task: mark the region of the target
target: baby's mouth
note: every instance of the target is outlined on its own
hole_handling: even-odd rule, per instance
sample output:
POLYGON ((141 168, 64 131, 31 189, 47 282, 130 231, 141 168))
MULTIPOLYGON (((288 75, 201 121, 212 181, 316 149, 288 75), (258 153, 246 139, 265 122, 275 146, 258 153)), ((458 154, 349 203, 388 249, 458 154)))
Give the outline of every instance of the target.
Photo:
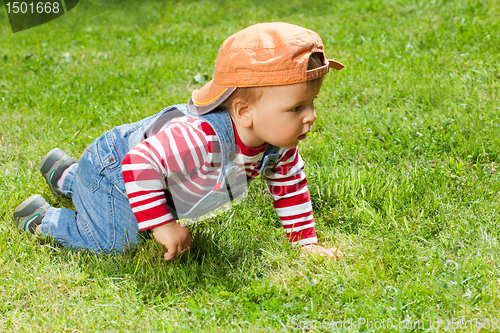
POLYGON ((307 132, 303 134, 298 137, 299 140, 302 140, 306 138, 307 133, 310 133, 308 132, 307 132))

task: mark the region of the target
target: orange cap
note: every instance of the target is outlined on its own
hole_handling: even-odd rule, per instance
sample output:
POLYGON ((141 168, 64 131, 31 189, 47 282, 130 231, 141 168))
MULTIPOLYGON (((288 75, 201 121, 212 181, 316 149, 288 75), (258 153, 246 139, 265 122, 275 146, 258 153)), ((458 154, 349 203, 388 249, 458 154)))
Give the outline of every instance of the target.
POLYGON ((345 66, 334 60, 326 60, 323 44, 319 35, 311 30, 287 23, 274 22, 253 25, 238 32, 226 39, 219 50, 215 65, 215 71, 212 80, 192 95, 188 102, 189 109, 192 113, 200 115, 210 112, 222 103, 239 87, 271 86, 292 84, 304 82, 321 77, 328 73, 330 67, 340 71, 345 66), (309 58, 312 53, 320 53, 324 65, 315 69, 307 70, 309 58))

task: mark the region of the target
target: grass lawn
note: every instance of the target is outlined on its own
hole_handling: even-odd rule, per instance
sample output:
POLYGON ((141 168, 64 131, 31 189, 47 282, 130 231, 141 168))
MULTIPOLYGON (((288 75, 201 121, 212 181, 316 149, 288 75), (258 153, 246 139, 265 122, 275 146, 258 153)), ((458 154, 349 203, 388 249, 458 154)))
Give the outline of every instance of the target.
POLYGON ((152 1, 83 0, 71 12, 47 24, 13 35, 4 9, 0 11, 0 331, 94 332, 223 331, 331 331, 343 326, 348 331, 420 331, 431 326, 441 331, 492 332, 500 330, 500 169, 500 3, 492 0, 412 1, 401 0, 277 1, 152 1), (347 255, 342 261, 302 258, 289 247, 263 180, 253 181, 247 201, 221 216, 190 226, 195 241, 189 254, 172 263, 164 263, 161 248, 150 239, 122 256, 98 256, 63 248, 46 239, 26 237, 11 225, 12 210, 31 194, 40 193, 55 207, 72 208, 72 202, 53 197, 38 170, 39 160, 52 148, 58 146, 77 158, 92 140, 113 126, 142 119, 172 104, 187 102, 191 90, 201 86, 193 78, 198 74, 210 76, 219 46, 227 36, 251 24, 266 21, 285 21, 310 28, 321 34, 328 55, 346 64, 346 70, 328 75, 316 105, 318 116, 311 138, 300 144, 314 209, 318 236, 324 246, 339 246, 347 255))

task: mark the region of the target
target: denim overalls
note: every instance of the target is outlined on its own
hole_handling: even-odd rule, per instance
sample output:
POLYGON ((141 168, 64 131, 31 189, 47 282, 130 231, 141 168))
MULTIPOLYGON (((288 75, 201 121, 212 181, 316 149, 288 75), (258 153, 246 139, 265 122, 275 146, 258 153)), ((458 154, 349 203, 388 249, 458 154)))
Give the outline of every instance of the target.
MULTIPOLYGON (((172 196, 168 197, 169 208, 175 218, 184 221, 195 221, 219 213, 222 207, 230 205, 231 201, 244 193, 248 182, 245 177, 238 176, 238 168, 242 167, 238 162, 234 132, 230 117, 225 110, 214 111, 202 116, 196 116, 189 112, 186 103, 168 107, 157 114, 137 122, 116 127, 102 135, 86 148, 76 168, 71 168, 64 180, 61 191, 72 198, 76 211, 67 209, 50 207, 41 223, 41 230, 47 235, 54 238, 64 246, 89 249, 97 253, 113 251, 122 251, 136 244, 141 240, 136 219, 131 209, 125 189, 121 168, 123 159, 128 152, 144 140, 145 133, 160 127, 170 120, 182 116, 200 117, 211 125, 218 137, 221 149, 221 168, 216 188, 204 196, 195 205, 186 205, 172 196)), ((279 156, 279 148, 268 144, 259 167, 259 174, 274 166, 279 156)))

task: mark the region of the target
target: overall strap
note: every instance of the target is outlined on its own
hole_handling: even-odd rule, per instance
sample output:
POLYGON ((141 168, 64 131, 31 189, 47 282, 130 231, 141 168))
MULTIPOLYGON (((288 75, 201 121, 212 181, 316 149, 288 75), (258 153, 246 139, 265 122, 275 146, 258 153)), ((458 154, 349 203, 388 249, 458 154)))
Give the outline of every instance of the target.
POLYGON ((272 168, 276 163, 277 159, 278 159, 280 154, 279 153, 280 148, 269 144, 268 145, 265 150, 261 162, 258 167, 259 169, 258 174, 260 174, 267 170, 272 168))
POLYGON ((186 115, 187 109, 187 104, 180 104, 178 105, 174 105, 167 107, 161 111, 153 115, 143 119, 133 124, 133 128, 128 134, 129 137, 128 142, 128 149, 132 149, 144 140, 145 134, 152 128, 153 128, 159 124, 164 124, 169 121, 175 118, 181 117, 186 115))
POLYGON ((209 123, 215 132, 218 138, 221 149, 221 172, 219 176, 218 183, 225 179, 228 166, 236 157, 236 147, 234 130, 231 118, 225 110, 216 110, 204 115, 197 116, 209 123))

